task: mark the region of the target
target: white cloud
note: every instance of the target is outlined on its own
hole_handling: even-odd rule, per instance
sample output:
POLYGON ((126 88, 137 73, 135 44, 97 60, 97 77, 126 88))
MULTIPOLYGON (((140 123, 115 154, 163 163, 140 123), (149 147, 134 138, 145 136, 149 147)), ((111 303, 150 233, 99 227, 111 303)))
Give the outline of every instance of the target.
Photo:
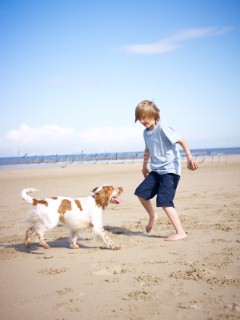
POLYGON ((87 153, 112 152, 137 151, 141 151, 143 147, 142 129, 137 126, 129 127, 113 127, 91 128, 85 131, 79 131, 72 128, 66 128, 55 125, 45 125, 41 127, 31 127, 26 124, 21 124, 19 128, 8 131, 4 137, 0 139, 0 156, 13 156, 26 154, 31 155, 62 154, 69 154, 82 152, 87 153))
POLYGON ((63 128, 56 125, 45 125, 42 127, 36 127, 30 128, 27 124, 23 124, 21 125, 20 125, 19 129, 14 129, 9 131, 6 135, 6 139, 9 141, 16 142, 21 142, 22 146, 27 146, 37 142, 37 143, 41 143, 41 140, 48 140, 48 141, 70 137, 73 133, 73 129, 69 128, 63 128))
POLYGON ((117 49, 121 51, 134 54, 162 54, 174 51, 179 48, 181 43, 188 41, 207 37, 220 36, 225 34, 233 30, 232 28, 228 27, 211 27, 207 28, 195 28, 185 29, 178 32, 174 35, 170 37, 153 43, 143 44, 139 44, 125 45, 117 49))

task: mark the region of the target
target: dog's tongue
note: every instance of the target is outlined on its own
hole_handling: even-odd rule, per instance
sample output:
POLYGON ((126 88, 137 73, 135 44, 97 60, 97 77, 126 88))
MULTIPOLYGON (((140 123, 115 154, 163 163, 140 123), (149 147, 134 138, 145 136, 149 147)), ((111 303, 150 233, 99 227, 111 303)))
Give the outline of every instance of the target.
POLYGON ((114 197, 112 198, 112 202, 116 204, 120 204, 122 201, 120 198, 114 197))

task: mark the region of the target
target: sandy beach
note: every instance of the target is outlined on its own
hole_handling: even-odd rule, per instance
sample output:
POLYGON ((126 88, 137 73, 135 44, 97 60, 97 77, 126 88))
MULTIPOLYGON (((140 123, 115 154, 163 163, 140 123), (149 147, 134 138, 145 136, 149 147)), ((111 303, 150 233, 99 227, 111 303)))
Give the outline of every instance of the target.
POLYGON ((73 320, 77 319, 90 320, 111 320, 116 319, 127 320, 173 320, 205 320, 240 319, 240 209, 240 157, 229 157, 215 160, 209 159, 204 161, 196 172, 188 171, 184 163, 181 179, 175 200, 175 204, 189 238, 185 241, 170 242, 163 240, 174 231, 163 211, 158 209, 158 218, 151 233, 146 235, 145 228, 148 221, 147 215, 137 199, 133 194, 136 186, 142 181, 141 162, 118 164, 71 165, 64 167, 42 167, 0 170, 0 204, 1 208, 0 221, 0 275, 0 300, 1 320, 73 320), (38 246, 37 239, 33 236, 31 249, 24 248, 23 240, 27 226, 23 220, 31 207, 20 196, 21 190, 28 187, 34 187, 40 190, 35 196, 41 198, 60 195, 73 197, 90 195, 93 188, 106 183, 124 187, 123 203, 119 205, 110 204, 103 213, 104 226, 115 243, 121 246, 121 250, 115 251, 100 248, 102 243, 93 239, 91 229, 83 230, 78 241, 81 248, 77 250, 69 249, 68 232, 64 227, 60 226, 46 233, 46 240, 52 248, 46 249, 38 246))

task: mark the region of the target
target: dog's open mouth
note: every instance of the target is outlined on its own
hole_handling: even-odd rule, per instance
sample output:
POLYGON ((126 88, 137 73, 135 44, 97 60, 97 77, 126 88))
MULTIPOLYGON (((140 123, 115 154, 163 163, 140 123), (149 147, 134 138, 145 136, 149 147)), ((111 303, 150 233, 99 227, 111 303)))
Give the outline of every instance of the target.
POLYGON ((120 198, 116 197, 112 197, 111 202, 116 204, 120 204, 122 201, 120 198))

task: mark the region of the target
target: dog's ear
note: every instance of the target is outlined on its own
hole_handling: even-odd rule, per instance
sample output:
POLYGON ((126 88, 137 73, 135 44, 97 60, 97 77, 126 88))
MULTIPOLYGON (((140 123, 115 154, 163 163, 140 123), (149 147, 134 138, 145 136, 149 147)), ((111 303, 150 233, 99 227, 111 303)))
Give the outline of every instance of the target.
POLYGON ((104 209, 108 204, 110 199, 110 197, 114 189, 114 187, 112 186, 102 186, 104 187, 97 188, 97 192, 95 192, 95 198, 96 204, 104 209))
POLYGON ((122 193, 123 191, 123 187, 118 187, 119 192, 122 193))
POLYGON ((95 193, 98 188, 99 187, 97 187, 93 189, 92 192, 95 193))

